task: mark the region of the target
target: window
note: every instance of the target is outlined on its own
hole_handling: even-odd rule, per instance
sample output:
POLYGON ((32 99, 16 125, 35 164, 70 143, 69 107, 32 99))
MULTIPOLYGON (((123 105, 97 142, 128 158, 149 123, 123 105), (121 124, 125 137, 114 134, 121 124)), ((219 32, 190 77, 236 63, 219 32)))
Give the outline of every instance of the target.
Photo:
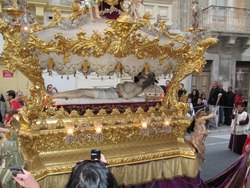
POLYGON ((222 6, 226 6, 226 0, 209 0, 209 5, 215 5, 222 6))

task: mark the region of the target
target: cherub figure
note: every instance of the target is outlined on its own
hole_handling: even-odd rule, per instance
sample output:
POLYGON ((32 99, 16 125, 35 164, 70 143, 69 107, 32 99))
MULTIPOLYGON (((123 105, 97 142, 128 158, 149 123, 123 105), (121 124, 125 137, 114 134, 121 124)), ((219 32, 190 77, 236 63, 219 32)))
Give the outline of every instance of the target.
POLYGON ((205 140, 209 133, 205 126, 206 120, 209 120, 215 118, 215 113, 212 113, 208 115, 201 109, 196 113, 195 122, 194 132, 192 133, 190 142, 191 142, 196 149, 198 153, 198 156, 203 162, 205 158, 205 143, 204 145, 205 140))
POLYGON ((94 15, 93 8, 95 9, 95 14, 96 18, 101 18, 100 15, 100 13, 98 3, 99 3, 98 0, 84 0, 84 4, 86 8, 87 7, 89 10, 90 17, 92 21, 95 21, 94 15))
POLYGON ((143 4, 143 0, 124 0, 123 3, 123 8, 125 9, 124 11, 128 13, 132 18, 137 19, 140 17, 138 9, 139 9, 139 5, 142 4, 143 4))
POLYGON ((139 9, 138 11, 139 8, 139 5, 142 4, 143 4, 143 0, 131 0, 131 15, 134 19, 138 19, 140 17, 139 13, 139 9))
POLYGON ((85 10, 81 9, 80 2, 76 0, 73 0, 72 5, 72 12, 70 16, 69 15, 69 19, 73 20, 79 17, 80 16, 85 12, 83 11, 85 10))

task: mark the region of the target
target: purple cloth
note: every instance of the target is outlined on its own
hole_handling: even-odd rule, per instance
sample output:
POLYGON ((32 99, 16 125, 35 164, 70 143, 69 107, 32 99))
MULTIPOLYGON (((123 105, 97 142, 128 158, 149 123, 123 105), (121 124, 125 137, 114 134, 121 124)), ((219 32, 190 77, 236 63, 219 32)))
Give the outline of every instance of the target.
POLYGON ((201 178, 199 173, 196 178, 182 177, 177 177, 173 179, 163 180, 156 180, 152 182, 140 185, 125 186, 121 186, 118 188, 240 188, 244 185, 247 172, 248 165, 247 161, 249 157, 250 153, 250 152, 248 152, 243 155, 241 155, 239 159, 228 168, 220 174, 213 178, 207 181, 203 182, 201 178))
POLYGON ((200 174, 198 174, 196 178, 182 177, 177 177, 173 179, 163 180, 156 180, 152 182, 146 184, 131 186, 121 186, 118 188, 207 188, 207 187, 203 182, 200 177, 200 174))
POLYGON ((206 181, 205 184, 210 188, 231 188, 235 187, 239 188, 243 187, 244 182, 245 180, 245 176, 247 172, 247 168, 248 166, 247 161, 249 156, 249 152, 248 152, 243 155, 241 155, 239 159, 228 168, 220 174, 215 177, 211 179, 206 181))

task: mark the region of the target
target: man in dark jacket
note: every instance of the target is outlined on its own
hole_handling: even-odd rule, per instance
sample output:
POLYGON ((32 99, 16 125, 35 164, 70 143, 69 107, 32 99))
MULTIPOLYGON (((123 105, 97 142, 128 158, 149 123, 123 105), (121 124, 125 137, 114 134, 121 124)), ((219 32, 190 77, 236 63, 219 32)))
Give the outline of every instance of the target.
POLYGON ((181 97, 187 93, 187 92, 184 87, 184 84, 182 83, 180 83, 180 89, 178 91, 178 99, 180 102, 181 97))
POLYGON ((223 84, 221 81, 219 84, 219 92, 221 93, 221 97, 219 101, 218 100, 219 107, 220 105, 219 110, 219 123, 218 121, 219 125, 225 124, 224 123, 224 111, 226 104, 227 100, 226 102, 227 98, 226 100, 226 92, 223 88, 223 84))
MULTIPOLYGON (((214 112, 216 110, 215 107, 217 102, 218 96, 220 92, 219 90, 218 83, 217 81, 213 81, 211 90, 210 90, 208 102, 209 108, 210 113, 214 112)), ((215 128, 219 127, 218 126, 218 113, 215 114, 217 114, 215 118, 210 121, 210 125, 215 128)))
POLYGON ((235 94, 232 90, 232 86, 230 86, 229 85, 228 90, 226 93, 226 108, 224 109, 225 115, 225 119, 224 124, 228 125, 229 127, 231 124, 231 118, 234 105, 235 94))

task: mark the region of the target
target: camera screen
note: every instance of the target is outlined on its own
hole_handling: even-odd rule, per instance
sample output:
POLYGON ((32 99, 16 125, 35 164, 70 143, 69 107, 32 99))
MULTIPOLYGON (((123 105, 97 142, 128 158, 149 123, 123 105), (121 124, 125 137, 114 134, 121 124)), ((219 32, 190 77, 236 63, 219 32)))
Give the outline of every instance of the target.
POLYGON ((91 150, 91 160, 96 161, 100 161, 100 159, 101 151, 98 149, 95 149, 91 150))

